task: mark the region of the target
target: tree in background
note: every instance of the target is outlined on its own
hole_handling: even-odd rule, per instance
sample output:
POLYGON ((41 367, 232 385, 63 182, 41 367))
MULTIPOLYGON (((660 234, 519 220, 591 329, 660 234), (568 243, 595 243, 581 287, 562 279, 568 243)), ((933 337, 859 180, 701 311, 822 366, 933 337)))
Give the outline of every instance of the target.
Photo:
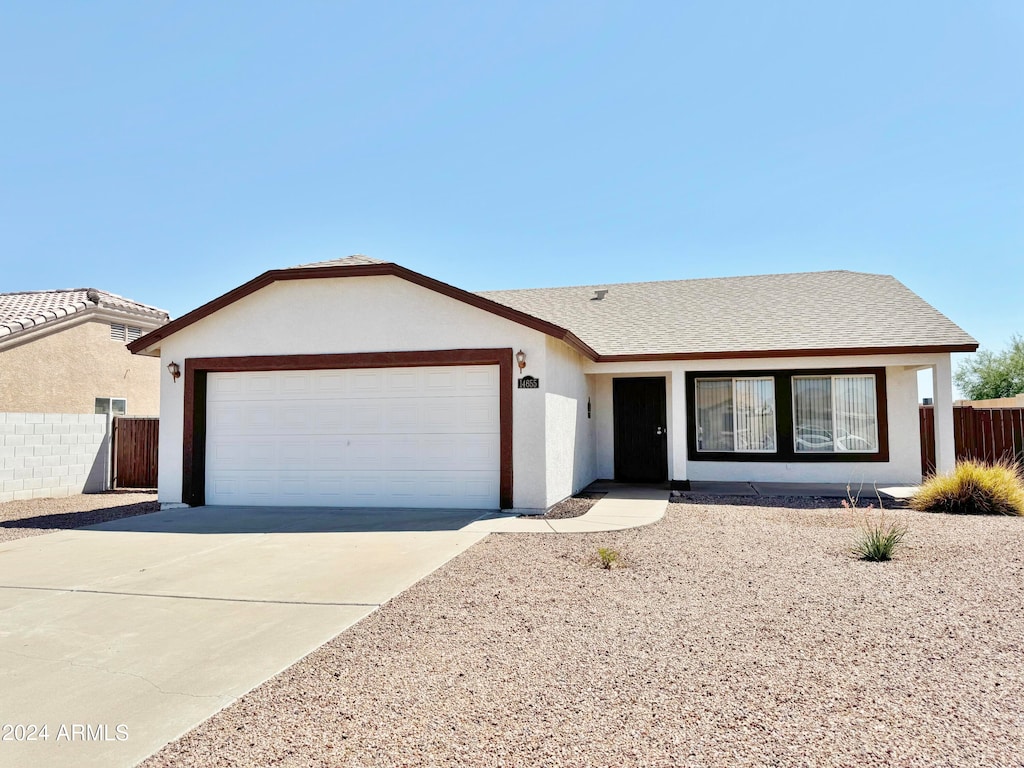
POLYGON ((1011 337, 1009 349, 999 353, 981 350, 970 359, 962 361, 954 375, 954 382, 969 400, 981 400, 1008 397, 1024 393, 1024 337, 1015 335, 1011 337))

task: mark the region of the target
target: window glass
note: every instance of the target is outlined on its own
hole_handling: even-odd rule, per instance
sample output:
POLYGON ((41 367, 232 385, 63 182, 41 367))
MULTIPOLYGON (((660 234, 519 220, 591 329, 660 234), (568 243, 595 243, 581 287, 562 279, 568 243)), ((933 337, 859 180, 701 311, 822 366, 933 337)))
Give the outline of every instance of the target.
POLYGON ((126 399, 122 398, 95 398, 95 414, 101 414, 126 415, 126 399))
POLYGON ((697 447, 699 451, 734 451, 733 423, 732 380, 696 380, 696 403, 697 447))
POLYGON ((875 375, 855 375, 851 376, 811 376, 793 377, 794 427, 794 449, 798 452, 875 452, 879 451, 875 375))
POLYGON ((774 452, 776 448, 776 429, 774 380, 770 377, 761 378, 696 379, 696 408, 697 450, 705 452, 774 452))

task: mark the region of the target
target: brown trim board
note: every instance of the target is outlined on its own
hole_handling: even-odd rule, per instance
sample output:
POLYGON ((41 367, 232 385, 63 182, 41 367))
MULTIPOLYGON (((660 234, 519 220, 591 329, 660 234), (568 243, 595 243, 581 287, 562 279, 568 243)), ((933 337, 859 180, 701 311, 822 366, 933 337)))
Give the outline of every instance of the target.
POLYGON ((512 424, 513 374, 513 348, 335 354, 194 358, 185 358, 184 384, 183 458, 182 501, 192 506, 202 506, 205 502, 206 389, 208 372, 224 372, 302 370, 477 365, 499 365, 499 501, 502 508, 513 508, 513 428, 512 424))
POLYGON ((825 348, 813 349, 750 350, 637 354, 602 354, 597 356, 595 362, 641 362, 767 358, 799 357, 848 356, 949 353, 958 352, 973 352, 977 350, 978 343, 970 344, 913 346, 825 348))
POLYGON ((394 276, 551 336, 565 342, 590 359, 597 359, 597 353, 568 330, 549 322, 392 263, 362 265, 294 268, 269 271, 145 335, 127 345, 131 352, 136 353, 237 301, 277 281, 377 276, 394 276))

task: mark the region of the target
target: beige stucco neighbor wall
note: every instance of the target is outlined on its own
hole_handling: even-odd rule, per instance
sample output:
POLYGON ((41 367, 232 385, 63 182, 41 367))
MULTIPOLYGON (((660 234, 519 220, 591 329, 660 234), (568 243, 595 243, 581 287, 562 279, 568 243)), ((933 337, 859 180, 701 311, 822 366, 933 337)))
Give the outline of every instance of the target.
POLYGON ((65 323, 49 333, 35 335, 21 344, 0 350, 0 412, 75 413, 94 414, 96 397, 114 397, 127 399, 127 415, 154 416, 159 413, 159 360, 130 354, 123 342, 110 339, 110 321, 88 320, 83 322, 65 323))
POLYGON ((989 399, 970 401, 972 400, 958 400, 953 403, 957 406, 970 406, 976 408, 1019 408, 1024 407, 1024 394, 1020 394, 1010 397, 989 399))

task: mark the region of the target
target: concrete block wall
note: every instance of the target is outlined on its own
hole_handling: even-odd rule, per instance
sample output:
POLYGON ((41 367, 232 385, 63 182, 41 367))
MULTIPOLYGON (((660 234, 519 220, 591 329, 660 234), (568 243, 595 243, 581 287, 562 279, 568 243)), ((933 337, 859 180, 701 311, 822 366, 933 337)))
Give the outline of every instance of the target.
POLYGON ((109 476, 109 440, 108 419, 106 415, 78 414, 0 413, 0 502, 34 498, 63 496, 106 490, 109 476))

